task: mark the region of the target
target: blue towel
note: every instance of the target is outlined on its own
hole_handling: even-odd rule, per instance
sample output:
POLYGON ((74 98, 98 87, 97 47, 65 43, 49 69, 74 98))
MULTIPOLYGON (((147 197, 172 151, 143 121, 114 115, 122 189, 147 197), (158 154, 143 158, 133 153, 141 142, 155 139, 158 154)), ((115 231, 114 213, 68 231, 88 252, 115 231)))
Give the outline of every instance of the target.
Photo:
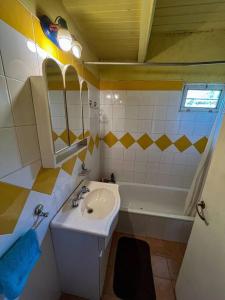
POLYGON ((0 294, 2 294, 10 300, 17 298, 22 292, 24 288, 30 273, 39 258, 41 253, 38 241, 36 235, 35 231, 31 229, 25 234, 16 241, 12 246, 0 259, 0 294))

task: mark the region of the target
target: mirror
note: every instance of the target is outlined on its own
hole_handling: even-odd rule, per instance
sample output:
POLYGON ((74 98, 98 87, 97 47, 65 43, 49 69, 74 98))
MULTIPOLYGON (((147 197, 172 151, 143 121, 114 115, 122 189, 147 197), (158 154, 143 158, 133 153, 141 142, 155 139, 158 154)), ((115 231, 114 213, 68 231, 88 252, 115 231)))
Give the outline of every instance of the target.
POLYGON ((80 97, 80 85, 78 75, 76 71, 73 66, 68 66, 65 73, 65 79, 66 99, 68 116, 69 132, 70 144, 73 144, 83 139, 83 134, 82 136, 83 131, 82 114, 82 105, 80 97))
POLYGON ((50 110, 52 130, 52 134, 54 145, 55 154, 56 153, 68 147, 69 145, 69 136, 68 129, 66 108, 64 86, 62 73, 60 68, 56 62, 51 59, 47 59, 45 65, 45 72, 47 83, 48 93, 48 97, 50 110))
POLYGON ((83 111, 83 133, 84 137, 85 137, 89 136, 90 130, 90 108, 88 94, 88 87, 87 82, 83 81, 82 83, 81 90, 81 96, 83 111))

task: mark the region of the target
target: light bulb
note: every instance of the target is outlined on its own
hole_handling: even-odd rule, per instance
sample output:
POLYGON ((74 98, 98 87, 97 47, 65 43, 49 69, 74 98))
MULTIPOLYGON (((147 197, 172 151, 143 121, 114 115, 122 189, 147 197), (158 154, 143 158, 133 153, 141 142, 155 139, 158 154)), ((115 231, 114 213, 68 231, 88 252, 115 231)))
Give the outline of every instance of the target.
POLYGON ((59 45, 62 50, 67 52, 71 50, 72 42, 72 37, 68 30, 66 29, 60 28, 57 33, 57 40, 59 44, 59 45))
POLYGON ((81 44, 77 41, 73 40, 72 45, 72 51, 75 57, 79 59, 81 56, 82 48, 81 44))

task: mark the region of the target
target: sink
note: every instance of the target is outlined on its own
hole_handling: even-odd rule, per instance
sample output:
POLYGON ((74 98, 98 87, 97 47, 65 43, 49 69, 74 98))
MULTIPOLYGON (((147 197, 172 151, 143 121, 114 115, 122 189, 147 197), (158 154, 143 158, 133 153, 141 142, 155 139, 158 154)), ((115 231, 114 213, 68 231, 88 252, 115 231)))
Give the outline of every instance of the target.
POLYGON ((78 187, 62 207, 54 218, 51 223, 51 228, 57 228, 73 230, 106 237, 110 236, 116 225, 118 219, 118 215, 120 207, 120 201, 119 188, 117 184, 113 184, 93 181, 85 181, 78 187), (78 207, 74 208, 72 206, 72 199, 76 196, 80 189, 84 184, 91 191, 83 195, 83 199, 80 200, 78 207))
POLYGON ((82 212, 83 216, 87 218, 100 219, 105 218, 113 210, 115 203, 115 197, 113 193, 113 192, 108 189, 104 188, 100 188, 94 190, 87 194, 87 195, 82 203, 82 212))

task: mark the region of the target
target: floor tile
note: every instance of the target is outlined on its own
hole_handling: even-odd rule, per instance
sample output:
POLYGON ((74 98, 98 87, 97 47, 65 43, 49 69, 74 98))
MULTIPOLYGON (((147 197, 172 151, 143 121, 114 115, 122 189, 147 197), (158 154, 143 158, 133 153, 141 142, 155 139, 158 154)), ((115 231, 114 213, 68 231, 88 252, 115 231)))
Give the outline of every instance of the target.
POLYGON ((172 283, 170 280, 166 279, 158 278, 159 277, 154 277, 155 288, 156 294, 156 299, 159 300, 175 300, 175 296, 173 288, 172 283))
POLYGON ((181 262, 179 262, 176 260, 171 259, 167 259, 168 268, 170 276, 170 278, 176 280, 178 276, 179 271, 181 266, 181 262))
MULTIPOLYGON (((120 300, 114 293, 113 289, 114 267, 118 240, 123 236, 137 238, 145 241, 150 245, 151 259, 154 279, 155 287, 157 298, 156 300, 175 300, 175 285, 176 279, 181 265, 182 259, 187 245, 179 243, 167 241, 140 236, 134 236, 126 234, 119 232, 114 232, 109 257, 104 287, 103 290, 102 300, 120 300)), ((84 300, 79 298, 68 298, 74 296, 68 296, 67 297, 60 300, 84 300)))
POLYGON ((167 259, 163 257, 159 256, 152 256, 151 259, 153 275, 157 277, 168 279, 170 279, 170 275, 167 262, 167 259))

